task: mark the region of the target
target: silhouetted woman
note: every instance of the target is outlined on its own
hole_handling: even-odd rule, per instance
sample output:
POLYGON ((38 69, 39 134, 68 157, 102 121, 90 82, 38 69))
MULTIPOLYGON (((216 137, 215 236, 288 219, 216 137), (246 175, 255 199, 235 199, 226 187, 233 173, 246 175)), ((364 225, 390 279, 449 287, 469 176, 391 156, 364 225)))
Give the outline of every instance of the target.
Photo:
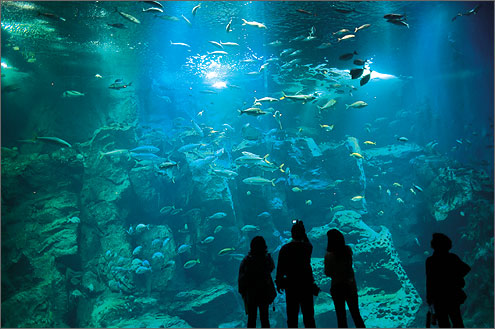
POLYGON ((433 255, 427 258, 426 263, 426 284, 427 302, 429 306, 433 305, 438 323, 438 327, 451 327, 450 320, 452 323, 452 327, 459 328, 464 327, 459 305, 463 304, 467 297, 465 293, 462 289, 465 285, 464 276, 471 270, 470 266, 465 263, 456 255, 449 252, 452 246, 452 241, 445 235, 441 233, 434 233, 431 242, 431 246, 434 250, 433 255))
POLYGON ((259 307, 261 326, 264 328, 270 328, 269 317, 269 306, 273 301, 276 296, 276 292, 271 275, 275 267, 273 259, 267 251, 267 244, 262 236, 257 236, 252 239, 250 246, 250 251, 241 263, 239 271, 238 287, 239 291, 243 298, 248 316, 247 328, 256 328, 257 310, 259 307))
POLYGON ((357 287, 352 266, 352 251, 350 247, 345 244, 345 240, 343 234, 335 228, 327 232, 328 241, 327 250, 324 261, 324 266, 325 274, 331 278, 331 287, 330 292, 334 302, 338 325, 339 328, 347 328, 347 322, 345 306, 346 301, 356 328, 364 328, 365 326, 358 307, 358 302, 357 287))

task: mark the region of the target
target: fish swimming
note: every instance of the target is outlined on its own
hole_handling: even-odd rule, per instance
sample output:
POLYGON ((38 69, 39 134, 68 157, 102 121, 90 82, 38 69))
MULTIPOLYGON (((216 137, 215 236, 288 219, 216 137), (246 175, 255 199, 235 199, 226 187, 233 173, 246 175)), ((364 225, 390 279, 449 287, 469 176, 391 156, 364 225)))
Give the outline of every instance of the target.
POLYGON ((193 7, 192 12, 191 12, 194 17, 196 13, 199 8, 201 8, 201 3, 199 3, 199 4, 193 7))
POLYGON ((304 104, 309 101, 316 99, 316 97, 318 94, 316 92, 312 94, 304 95, 286 95, 285 92, 282 91, 283 95, 284 96, 279 99, 281 100, 285 98, 290 99, 294 101, 302 101, 303 103, 304 104))
POLYGON ((59 145, 66 146, 70 148, 72 148, 71 144, 57 137, 35 137, 35 140, 39 140, 45 142, 54 144, 59 145))
POLYGON ((296 11, 302 13, 313 16, 318 16, 315 14, 310 12, 303 9, 296 9, 296 11))
POLYGON ((242 25, 246 25, 255 26, 255 27, 267 29, 267 27, 262 23, 261 23, 254 21, 248 21, 244 19, 242 19, 243 23, 242 25))
POLYGON ((346 35, 341 38, 338 38, 338 42, 340 42, 342 40, 351 39, 349 38, 353 38, 356 36, 352 34, 348 34, 350 35, 346 35))
POLYGON ((190 48, 190 45, 189 45, 185 43, 177 42, 175 43, 170 40, 170 44, 173 45, 182 46, 190 48))
POLYGON ((371 70, 370 73, 362 77, 362 79, 360 81, 360 86, 362 86, 366 84, 370 80, 371 74, 371 70))
POLYGON ((141 23, 138 19, 131 15, 124 12, 119 11, 116 7, 115 10, 117 12, 123 17, 132 22, 136 24, 140 24, 141 23))
POLYGON ((360 26, 355 28, 354 33, 355 33, 360 30, 367 28, 371 26, 371 24, 364 24, 360 26))
POLYGON ((227 216, 227 214, 223 212, 218 212, 206 218, 209 219, 219 219, 223 218, 227 216))
POLYGON ((387 22, 397 25, 407 26, 405 27, 409 28, 409 24, 402 20, 390 19, 388 19, 387 22))
POLYGON ((231 27, 232 19, 230 19, 230 20, 226 27, 226 32, 228 33, 232 31, 231 27))
POLYGON ((142 12, 156 12, 163 13, 163 10, 161 8, 151 7, 153 8, 142 9, 142 12))
POLYGON ((352 79, 356 79, 360 77, 363 73, 364 69, 360 68, 361 69, 352 69, 350 70, 350 74, 352 79))
POLYGON ((358 54, 355 50, 353 53, 347 53, 340 56, 339 57, 340 60, 348 60, 353 59, 351 58, 355 55, 359 55, 358 54))
POLYGON ((356 65, 362 66, 366 64, 365 63, 368 61, 366 60, 356 59, 352 62, 356 65))
POLYGON ((195 144, 188 144, 181 147, 176 151, 183 153, 181 152, 189 152, 201 146, 203 146, 206 144, 202 144, 199 143, 195 144))
POLYGON ((80 97, 85 96, 85 94, 78 91, 72 90, 67 90, 69 91, 64 91, 62 95, 63 98, 69 98, 80 97))
POLYGON ((225 248, 221 250, 218 253, 218 255, 221 255, 219 256, 224 255, 230 253, 231 253, 236 250, 234 249, 236 248, 225 248))
POLYGON ((147 153, 156 153, 160 151, 160 149, 156 147, 152 146, 140 146, 130 150, 129 152, 133 152, 140 153, 142 152, 147 153))
POLYGON ((241 231, 246 232, 251 232, 258 231, 260 230, 259 226, 251 225, 244 225, 241 229, 241 231))
POLYGON ((274 180, 276 179, 269 180, 262 177, 257 176, 255 177, 250 177, 243 180, 244 183, 250 185, 266 185, 270 184, 273 186, 275 186, 274 180))
POLYGON ((356 108, 362 108, 368 105, 366 102, 362 101, 357 101, 349 105, 348 104, 344 104, 346 105, 346 109, 351 108, 349 107, 356 108))
POLYGON ((404 15, 391 13, 392 14, 387 14, 383 16, 383 18, 388 19, 402 19, 406 17, 404 15))
POLYGON ((128 154, 129 152, 129 150, 125 149, 116 149, 105 153, 100 151, 99 154, 99 159, 101 159, 105 156, 119 156, 124 154, 128 154))
POLYGON ((121 29, 126 29, 126 26, 124 24, 120 23, 111 23, 113 24, 107 23, 107 25, 113 27, 121 29))
POLYGON ((200 263, 200 260, 198 259, 194 260, 191 260, 186 262, 183 267, 186 269, 188 269, 194 267, 195 265, 200 263))
POLYGON ((317 104, 317 106, 320 112, 323 110, 325 110, 333 107, 337 102, 335 99, 330 99, 332 100, 329 100, 326 104, 322 106, 318 106, 317 104))
POLYGON ((151 229, 148 227, 151 225, 147 224, 146 225, 144 224, 138 224, 136 227, 136 232, 141 232, 145 229, 149 229, 147 230, 151 229))
POLYGON ((128 83, 124 83, 122 79, 116 79, 109 87, 110 89, 119 90, 125 88, 126 88, 132 85, 132 82, 128 83))
POLYGON ((280 130, 284 129, 282 128, 281 119, 282 114, 277 110, 273 115, 273 117, 274 117, 276 121, 279 125, 280 130))
POLYGON ((223 45, 221 43, 214 41, 209 41, 209 43, 210 43, 218 47, 218 48, 223 49, 223 45))
POLYGON ((203 131, 199 126, 194 120, 191 120, 191 124, 192 122, 193 127, 196 132, 200 137, 204 137, 204 135, 203 131))
POLYGON ((217 175, 223 177, 229 178, 233 178, 239 175, 238 174, 238 173, 234 171, 225 169, 214 169, 213 172, 217 175))
POLYGON ((193 24, 183 15, 181 15, 183 19, 184 19, 187 24, 191 26, 193 24))
POLYGON ((138 160, 138 161, 149 160, 158 160, 161 158, 156 155, 157 154, 149 153, 130 153, 132 158, 138 160))
POLYGON ((244 113, 248 115, 255 116, 263 115, 267 113, 258 108, 250 108, 243 110, 239 110, 240 115, 244 114, 244 113))
POLYGON ((192 249, 191 245, 185 244, 182 245, 178 248, 177 253, 180 254, 184 253, 192 249))

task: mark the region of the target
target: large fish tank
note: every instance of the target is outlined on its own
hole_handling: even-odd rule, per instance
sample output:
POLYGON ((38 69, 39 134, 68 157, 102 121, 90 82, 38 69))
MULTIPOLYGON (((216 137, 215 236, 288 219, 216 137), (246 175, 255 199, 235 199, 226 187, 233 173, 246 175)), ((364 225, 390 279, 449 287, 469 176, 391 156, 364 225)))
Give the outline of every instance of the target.
MULTIPOLYGON (((322 291, 314 300, 317 327, 337 326, 333 302, 329 294, 330 280, 322 271, 328 229, 339 228, 352 248, 361 314, 368 327, 424 327, 426 318, 425 285, 425 260, 431 254, 430 241, 433 232, 445 233, 454 241, 452 250, 473 268, 465 279, 468 298, 461 308, 466 327, 494 327, 493 271, 494 265, 493 205, 494 15, 493 2, 181 2, 1 2, 1 173, 1 267, 2 327, 244 327, 247 319, 237 287, 238 268, 253 236, 262 235, 276 264, 280 247, 289 241, 292 220, 302 219, 313 247, 312 264, 315 279, 322 291)), ((286 327, 285 295, 281 294, 269 309, 272 327, 286 327)))

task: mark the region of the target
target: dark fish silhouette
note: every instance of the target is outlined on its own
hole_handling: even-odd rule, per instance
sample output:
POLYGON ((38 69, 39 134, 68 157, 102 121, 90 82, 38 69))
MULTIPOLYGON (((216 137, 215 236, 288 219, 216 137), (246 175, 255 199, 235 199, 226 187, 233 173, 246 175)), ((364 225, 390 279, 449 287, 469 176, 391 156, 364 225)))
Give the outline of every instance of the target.
POLYGON ((464 13, 459 13, 454 17, 452 19, 453 22, 458 16, 469 16, 477 13, 479 10, 481 6, 482 5, 477 5, 477 6, 470 10, 464 13))
POLYGON ((339 57, 340 60, 348 60, 352 59, 353 56, 359 54, 355 51, 352 53, 347 53, 340 56, 339 57))
POLYGON ((127 27, 124 24, 120 23, 111 23, 113 24, 107 23, 107 25, 113 27, 121 29, 125 29, 127 27))
POLYGON ((296 9, 296 11, 302 13, 314 16, 318 16, 315 14, 310 12, 303 9, 296 9))
POLYGON ((357 65, 361 66, 365 64, 367 60, 356 59, 352 62, 356 65, 357 65))
POLYGON ((386 19, 397 20, 405 19, 405 15, 397 14, 391 13, 393 14, 388 14, 384 15, 385 20, 386 19))
POLYGON ((352 69, 351 68, 350 73, 352 79, 356 79, 360 77, 363 73, 364 69, 352 69))
POLYGON ((371 74, 371 70, 370 73, 364 76, 360 81, 360 86, 362 86, 369 82, 371 74))

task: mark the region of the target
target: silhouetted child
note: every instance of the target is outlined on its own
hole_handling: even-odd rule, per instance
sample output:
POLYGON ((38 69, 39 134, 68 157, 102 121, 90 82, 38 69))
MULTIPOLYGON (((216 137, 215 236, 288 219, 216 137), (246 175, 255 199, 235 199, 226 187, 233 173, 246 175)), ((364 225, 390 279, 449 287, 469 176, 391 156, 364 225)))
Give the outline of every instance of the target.
POLYGON ((241 263, 239 271, 238 285, 239 291, 243 298, 248 316, 247 328, 256 328, 257 311, 259 307, 261 326, 264 328, 270 328, 269 317, 269 306, 275 298, 277 293, 272 279, 271 274, 275 267, 273 259, 267 251, 267 246, 264 238, 260 236, 256 236, 251 241, 249 254, 245 257, 241 263))
POLYGON ((433 305, 439 327, 451 327, 450 320, 452 323, 452 327, 462 328, 464 326, 460 310, 460 305, 463 304, 467 297, 462 288, 465 286, 464 276, 471 270, 470 266, 465 263, 455 254, 448 252, 452 247, 452 241, 445 235, 441 233, 434 233, 431 242, 431 246, 434 250, 433 255, 427 258, 426 263, 426 284, 427 302, 429 306, 433 305))
POLYGON ((358 300, 357 287, 352 266, 352 251, 350 247, 345 244, 345 240, 343 234, 335 228, 327 232, 328 243, 327 250, 324 261, 324 268, 325 274, 331 278, 331 287, 330 291, 334 304, 339 328, 347 328, 347 322, 345 306, 346 301, 356 328, 364 328, 365 326, 358 307, 358 300))
POLYGON ((312 246, 307 237, 304 226, 302 221, 296 221, 291 229, 292 241, 282 247, 279 254, 277 268, 276 281, 277 289, 281 294, 284 289, 286 294, 287 323, 289 328, 298 328, 298 316, 300 307, 303 315, 303 321, 306 328, 312 328, 316 327, 314 316, 314 309, 313 294, 315 294, 315 288, 320 289, 315 285, 312 271, 311 262, 312 246))

